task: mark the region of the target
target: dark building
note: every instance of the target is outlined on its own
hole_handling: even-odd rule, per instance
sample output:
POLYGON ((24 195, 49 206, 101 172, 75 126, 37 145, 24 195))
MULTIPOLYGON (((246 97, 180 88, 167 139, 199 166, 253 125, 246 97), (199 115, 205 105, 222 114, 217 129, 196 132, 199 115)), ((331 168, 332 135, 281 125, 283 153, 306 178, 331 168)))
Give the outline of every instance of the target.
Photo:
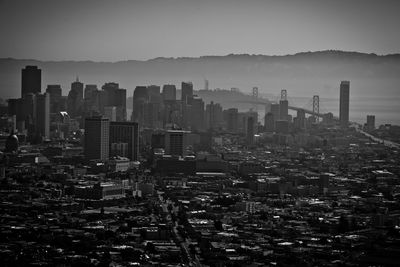
POLYGON ((279 107, 279 119, 282 120, 288 120, 288 100, 280 100, 279 107))
POLYGON ((68 108, 68 112, 71 117, 74 118, 79 116, 82 115, 83 107, 83 83, 80 82, 78 78, 77 77, 76 81, 71 84, 71 89, 68 95, 68 105, 67 103, 68 108))
POLYGON ((49 95, 50 99, 50 111, 51 113, 55 113, 61 111, 62 103, 60 103, 62 100, 62 89, 60 85, 47 85, 46 92, 49 95))
POLYGON ((27 94, 31 93, 35 94, 41 92, 41 69, 40 69, 36 66, 27 66, 22 70, 21 81, 21 97, 22 97, 27 94))
POLYGON ((46 139, 50 138, 50 98, 49 94, 45 93, 46 94, 37 94, 36 97, 36 116, 35 120, 36 136, 42 139, 44 138, 46 139))
POLYGON ((185 137, 186 131, 174 130, 170 130, 166 132, 165 137, 165 150, 166 154, 179 156, 183 156, 185 153, 185 137))
POLYGON ((176 100, 176 86, 174 85, 164 85, 162 91, 162 96, 164 101, 167 100, 176 100))
POLYGON ((223 112, 225 112, 227 128, 227 131, 232 132, 237 132, 238 130, 238 109, 234 108, 231 108, 227 110, 223 112))
POLYGON ((246 134, 247 144, 252 145, 254 142, 254 131, 255 125, 254 118, 251 116, 247 118, 247 125, 246 134))
POLYGON ((273 124, 275 124, 274 119, 274 115, 270 112, 268 112, 265 116, 264 127, 266 132, 274 132, 275 125, 273 124))
POLYGON ((128 158, 133 161, 137 161, 139 156, 139 133, 138 124, 134 122, 110 122, 109 139, 110 152, 110 156, 123 156, 128 158))
POLYGON ((340 85, 340 98, 339 117, 340 125, 343 127, 347 127, 349 122, 349 98, 350 82, 348 81, 342 81, 340 85))
POLYGON ((201 131, 205 129, 205 122, 204 117, 205 113, 204 108, 204 103, 202 99, 197 97, 192 99, 191 104, 189 108, 189 112, 188 117, 189 119, 188 123, 191 129, 197 131, 201 131))
POLYGON ((193 84, 190 82, 182 82, 181 87, 181 99, 183 103, 183 104, 187 104, 193 96, 193 84))
POLYGON ((109 141, 110 133, 109 135, 110 128, 110 124, 109 119, 101 116, 97 116, 95 117, 85 118, 85 133, 84 148, 84 152, 86 159, 93 160, 104 160, 102 161, 108 160, 109 156, 109 141))
POLYGON ((206 128, 209 129, 214 129, 218 128, 222 126, 223 118, 223 110, 221 105, 212 101, 211 102, 211 103, 206 105, 205 118, 206 128))
POLYGON ((148 103, 149 98, 147 88, 146 86, 136 86, 133 96, 133 104, 131 120, 134 122, 138 122, 141 126, 142 127, 145 123, 146 104, 148 103))

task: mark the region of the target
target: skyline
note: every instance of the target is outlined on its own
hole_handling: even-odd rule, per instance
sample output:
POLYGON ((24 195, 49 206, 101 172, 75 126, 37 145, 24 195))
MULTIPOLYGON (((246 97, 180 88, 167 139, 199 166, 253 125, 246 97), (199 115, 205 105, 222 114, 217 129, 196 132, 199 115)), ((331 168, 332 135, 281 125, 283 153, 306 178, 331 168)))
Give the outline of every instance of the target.
POLYGON ((146 60, 159 57, 195 57, 209 55, 246 54, 283 55, 309 51, 334 50, 352 51, 381 54, 399 53, 400 37, 397 32, 400 19, 397 15, 400 8, 398 1, 332 1, 328 0, 320 1, 313 0, 297 1, 249 1, 245 3, 237 1, 183 1, 179 0, 159 1, 119 1, 115 2, 99 1, 13 1, 0 1, 0 34, 7 36, 0 45, 0 57, 57 61, 64 60, 118 61, 125 60, 146 60))

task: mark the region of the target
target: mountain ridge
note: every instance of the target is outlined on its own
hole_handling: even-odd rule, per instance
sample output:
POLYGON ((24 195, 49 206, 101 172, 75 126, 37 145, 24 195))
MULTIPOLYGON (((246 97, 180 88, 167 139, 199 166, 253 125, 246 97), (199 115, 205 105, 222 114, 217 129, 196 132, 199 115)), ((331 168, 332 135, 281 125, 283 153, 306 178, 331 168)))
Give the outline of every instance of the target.
POLYGON ((359 52, 332 50, 325 50, 313 52, 302 52, 290 55, 278 55, 274 56, 243 54, 231 54, 223 56, 211 56, 168 58, 160 57, 143 61, 139 60, 128 60, 112 62, 80 61, 46 61, 23 59, 4 58, 0 59, 0 98, 13 98, 20 97, 21 69, 27 65, 38 65, 42 70, 42 93, 48 84, 60 84, 63 89, 63 94, 67 96, 71 84, 78 76, 84 84, 97 84, 99 90, 105 82, 118 82, 120 87, 128 89, 127 96, 131 96, 135 87, 139 85, 162 84, 175 84, 179 89, 181 81, 192 81, 195 90, 204 89, 204 79, 209 80, 210 89, 216 88, 229 89, 234 87, 249 94, 254 86, 259 87, 260 94, 278 95, 281 89, 287 89, 289 96, 304 95, 311 96, 317 94, 323 97, 338 97, 338 88, 341 80, 351 80, 351 91, 354 96, 398 96, 400 80, 400 54, 377 55, 359 52))

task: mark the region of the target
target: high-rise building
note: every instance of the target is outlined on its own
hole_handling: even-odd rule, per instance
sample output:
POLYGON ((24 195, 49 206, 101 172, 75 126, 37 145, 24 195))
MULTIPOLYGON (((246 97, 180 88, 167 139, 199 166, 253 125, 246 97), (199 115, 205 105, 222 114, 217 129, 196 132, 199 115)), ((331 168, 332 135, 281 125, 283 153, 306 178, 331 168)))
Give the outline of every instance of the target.
POLYGON ((146 105, 148 102, 149 98, 147 88, 146 86, 136 86, 133 96, 133 106, 131 120, 134 122, 138 122, 141 126, 141 128, 144 124, 145 120, 146 109, 146 105))
POLYGON ((190 100, 193 96, 193 84, 190 82, 182 82, 181 87, 181 99, 184 105, 190 102, 190 100))
POLYGON ((348 81, 342 81, 340 85, 340 98, 339 117, 340 125, 343 127, 347 127, 349 122, 349 100, 350 82, 348 81))
POLYGON ((152 103, 161 103, 162 101, 162 97, 160 91, 160 86, 155 85, 151 85, 147 87, 147 89, 149 97, 149 102, 152 103))
POLYGON ((22 70, 21 81, 21 97, 22 97, 27 94, 31 93, 36 94, 41 92, 41 69, 40 69, 36 66, 27 66, 22 70))
POLYGON ((218 128, 222 125, 223 119, 223 111, 222 106, 218 103, 214 103, 212 100, 211 103, 206 105, 206 110, 205 112, 206 116, 205 121, 207 130, 208 129, 214 129, 218 128))
POLYGON ((224 111, 226 115, 227 129, 230 132, 237 132, 238 130, 238 109, 234 108, 227 109, 229 110, 224 111))
POLYGON ((119 121, 126 121, 126 89, 119 88, 119 83, 110 82, 109 83, 105 83, 102 87, 103 91, 102 104, 104 105, 103 108, 109 106, 115 106, 116 108, 116 120, 119 121))
POLYGON ((249 116, 247 119, 247 125, 246 134, 247 144, 252 145, 254 142, 254 132, 255 124, 253 116, 249 116))
POLYGON ((203 125, 205 124, 204 117, 204 103, 202 99, 197 97, 192 99, 191 105, 189 107, 189 113, 187 114, 189 119, 188 123, 191 129, 195 130, 196 131, 200 131, 204 130, 205 126, 203 125))
POLYGON ((139 133, 138 124, 134 122, 111 122, 110 125, 109 139, 110 151, 110 156, 123 156, 128 158, 133 161, 137 161, 139 156, 139 133))
POLYGON ((61 111, 61 103, 60 103, 62 96, 62 89, 60 85, 47 85, 46 92, 47 93, 49 94, 50 100, 50 111, 51 113, 55 113, 61 111))
POLYGON ((271 112, 273 116, 274 122, 280 118, 280 104, 278 103, 271 103, 270 109, 270 113, 271 112))
POLYGON ((268 112, 265 116, 264 127, 266 132, 274 132, 274 128, 275 124, 274 119, 274 115, 270 112, 268 112))
POLYGON ((375 115, 367 115, 366 129, 367 131, 371 131, 375 130, 375 115))
POLYGON ((77 77, 76 81, 71 84, 71 89, 68 95, 68 105, 67 103, 68 108, 68 112, 71 117, 74 118, 79 116, 82 115, 83 109, 83 83, 80 82, 78 78, 77 77))
POLYGON ((282 120, 288 120, 288 100, 280 100, 279 107, 279 119, 282 120))
POLYGON ((296 124, 296 128, 300 129, 304 129, 306 125, 306 120, 305 111, 304 109, 300 109, 297 111, 296 124))
POLYGON ((100 160, 104 161, 109 159, 109 155, 110 123, 108 118, 101 116, 94 116, 96 117, 85 118, 85 128, 84 153, 86 158, 90 160, 100 160))
POLYGON ((41 138, 48 139, 50 136, 50 96, 47 92, 43 94, 37 94, 35 98, 36 100, 36 116, 35 120, 36 136, 41 138))
POLYGON ((162 91, 163 100, 165 101, 168 100, 176 100, 176 86, 174 85, 166 84, 168 85, 164 85, 162 91))
POLYGON ((174 130, 168 130, 165 135, 165 153, 171 155, 183 156, 185 153, 185 134, 189 132, 184 131, 174 130))

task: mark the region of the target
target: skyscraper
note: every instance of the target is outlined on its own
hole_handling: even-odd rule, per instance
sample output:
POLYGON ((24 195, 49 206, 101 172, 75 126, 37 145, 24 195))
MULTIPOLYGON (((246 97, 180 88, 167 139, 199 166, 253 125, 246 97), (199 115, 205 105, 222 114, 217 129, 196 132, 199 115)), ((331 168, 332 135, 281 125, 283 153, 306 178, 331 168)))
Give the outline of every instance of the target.
POLYGON ((282 120, 288 120, 288 100, 280 100, 279 107, 279 119, 282 120))
POLYGON ((165 139, 165 150, 166 154, 172 155, 183 156, 185 151, 185 134, 188 132, 184 131, 174 130, 170 130, 166 132, 165 139))
POLYGON ((190 82, 182 82, 181 87, 181 99, 183 103, 183 104, 187 104, 190 100, 189 99, 193 97, 193 84, 190 82))
POLYGON ((349 100, 350 82, 348 81, 342 81, 340 85, 340 98, 339 117, 340 125, 343 127, 347 127, 349 122, 349 100))
POLYGON ((110 156, 123 156, 127 157, 133 161, 137 161, 139 156, 139 133, 138 124, 134 122, 110 122, 110 134, 109 138, 110 152, 110 156), (127 147, 125 155, 120 148, 125 148, 123 147, 127 147))
POLYGON ((36 115, 35 122, 36 132, 36 136, 42 139, 48 139, 50 136, 50 96, 47 92, 43 94, 37 94, 36 97, 36 115))
POLYGON ((62 89, 60 85, 47 85, 46 92, 47 93, 49 94, 50 100, 50 111, 51 113, 55 113, 59 111, 61 111, 60 108, 60 103, 62 95, 62 89))
POLYGON ((274 120, 274 115, 270 112, 269 112, 265 115, 264 128, 266 132, 273 132, 274 130, 275 123, 274 120))
POLYGON ((164 85, 162 91, 163 100, 176 100, 176 87, 175 85, 171 85, 167 84, 169 85, 164 85))
POLYGON ((26 66, 23 70, 22 68, 21 77, 21 97, 22 97, 27 94, 31 93, 35 94, 41 92, 41 69, 40 69, 36 66, 26 66))
POLYGON ((68 95, 68 111, 69 115, 73 118, 81 115, 83 110, 83 83, 80 82, 78 78, 77 77, 76 81, 71 84, 71 89, 68 95))
POLYGON ((85 122, 84 153, 86 158, 90 160, 107 160, 109 157, 109 139, 110 123, 108 118, 100 116, 93 117, 87 118, 86 117, 85 122))
POLYGON ((246 135, 247 143, 248 145, 252 145, 254 142, 254 129, 255 125, 253 116, 249 116, 247 119, 247 124, 246 135))

